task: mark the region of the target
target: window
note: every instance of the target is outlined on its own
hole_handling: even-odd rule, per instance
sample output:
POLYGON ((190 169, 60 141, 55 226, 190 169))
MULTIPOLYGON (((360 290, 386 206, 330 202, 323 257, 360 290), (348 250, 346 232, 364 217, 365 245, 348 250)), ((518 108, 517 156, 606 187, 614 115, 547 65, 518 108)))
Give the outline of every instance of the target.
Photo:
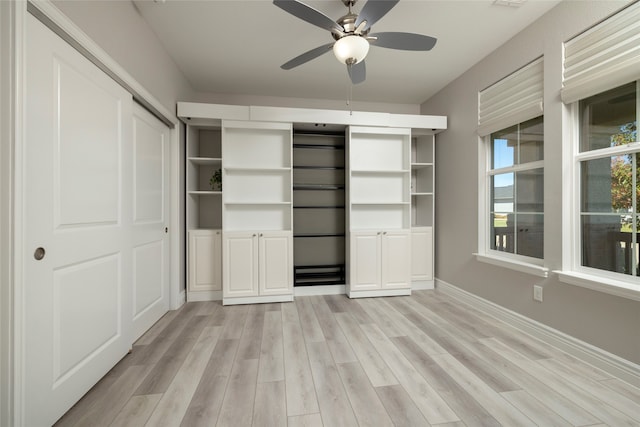
POLYGON ((640 238, 638 240, 640 192, 639 172, 640 148, 637 129, 639 96, 638 89, 639 82, 633 82, 584 99, 578 102, 579 120, 579 135, 577 161, 579 196, 579 218, 578 225, 580 266, 633 276, 640 275, 639 266, 640 238))
POLYGON ((638 39, 640 35, 640 2, 632 2, 610 17, 564 43, 562 101, 569 106, 573 137, 566 139, 566 152, 572 155, 573 181, 563 202, 563 226, 567 231, 563 243, 567 257, 563 259, 563 270, 558 272, 561 281, 632 299, 640 299, 638 228, 640 228, 638 180, 638 164, 640 149, 637 127, 640 116, 640 56, 638 52, 638 39))
POLYGON ((488 218, 489 238, 489 249, 534 258, 543 259, 544 223, 543 117, 541 116, 493 133, 489 136, 490 152, 490 167, 486 174, 489 185, 489 214, 488 218))
POLYGON ((547 278, 549 269, 544 266, 544 155, 543 109, 544 91, 543 79, 544 61, 542 57, 536 59, 478 93, 478 133, 480 137, 479 192, 479 228, 477 260, 547 278))

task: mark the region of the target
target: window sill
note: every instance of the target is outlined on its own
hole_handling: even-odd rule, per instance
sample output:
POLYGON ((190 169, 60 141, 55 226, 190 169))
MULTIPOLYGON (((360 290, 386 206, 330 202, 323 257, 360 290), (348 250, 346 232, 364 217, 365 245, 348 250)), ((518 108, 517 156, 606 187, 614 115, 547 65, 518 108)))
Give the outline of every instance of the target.
POLYGON ((544 278, 548 277, 549 269, 542 266, 531 263, 524 262, 504 257, 500 257, 484 254, 474 253, 477 261, 490 264, 497 266, 506 268, 529 274, 544 278))
POLYGON ((624 281, 583 273, 572 271, 553 271, 558 275, 561 282, 590 289, 601 292, 633 300, 640 301, 640 287, 636 286, 624 281))

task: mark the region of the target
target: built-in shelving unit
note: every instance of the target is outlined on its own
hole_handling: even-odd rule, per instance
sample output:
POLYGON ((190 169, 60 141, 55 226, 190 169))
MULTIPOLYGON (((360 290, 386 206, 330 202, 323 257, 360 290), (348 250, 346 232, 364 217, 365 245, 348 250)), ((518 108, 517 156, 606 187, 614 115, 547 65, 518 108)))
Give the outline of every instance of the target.
POLYGON ((392 295, 407 295, 411 292, 410 269, 410 226, 411 203, 410 184, 411 178, 410 155, 410 129, 386 128, 350 127, 348 144, 349 174, 348 185, 349 257, 349 284, 346 291, 350 297, 358 297, 392 295))
POLYGON ((406 295, 417 282, 433 283, 434 184, 435 134, 447 127, 447 117, 388 113, 179 102, 176 112, 186 126, 185 178, 187 283, 187 301, 223 299, 223 304, 234 304, 293 300, 295 282, 299 294, 342 292, 342 285, 350 297, 406 295), (219 171, 223 188, 211 187, 210 180, 219 171))
POLYGON ((225 188, 222 196, 223 232, 223 304, 255 303, 260 302, 289 301, 293 299, 292 260, 292 124, 243 121, 222 121, 222 180, 225 188))
POLYGON ((185 178, 186 184, 186 222, 189 258, 187 273, 187 297, 189 301, 217 299, 221 297, 221 284, 222 280, 221 265, 222 192, 221 186, 216 185, 212 187, 210 180, 217 171, 221 171, 222 165, 221 131, 219 127, 205 126, 187 126, 185 178))
POLYGON ((435 135, 414 136, 411 141, 411 211, 412 257, 412 280, 414 284, 424 288, 433 288, 433 227, 434 217, 435 141, 435 135))
POLYGON ((294 203, 293 207, 294 225, 294 268, 295 286, 341 285, 345 283, 345 136, 344 131, 298 131, 293 132, 293 187, 294 203))

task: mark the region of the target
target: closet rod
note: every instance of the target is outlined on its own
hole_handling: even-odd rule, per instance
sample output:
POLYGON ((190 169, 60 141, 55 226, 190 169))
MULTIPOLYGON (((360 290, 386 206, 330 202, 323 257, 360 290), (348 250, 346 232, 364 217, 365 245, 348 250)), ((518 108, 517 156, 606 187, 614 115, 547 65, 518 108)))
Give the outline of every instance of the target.
POLYGON ((341 269, 345 267, 345 264, 327 264, 323 265, 295 265, 294 268, 297 269, 317 269, 332 268, 336 268, 341 269))
POLYGON ((321 233, 319 234, 300 234, 296 235, 294 234, 293 238, 314 238, 333 237, 345 237, 345 233, 330 234, 332 233, 321 233))
POLYGON ((302 144, 294 143, 292 148, 309 149, 332 149, 339 150, 344 149, 344 145, 339 145, 317 144, 302 144))
POLYGON ((312 191, 333 190, 342 190, 346 187, 343 185, 337 185, 315 184, 301 184, 295 185, 294 183, 293 190, 308 190, 312 191))
POLYGON ((344 132, 325 132, 303 131, 298 131, 294 130, 293 133, 294 137, 297 136, 319 137, 330 138, 345 138, 345 136, 344 132))

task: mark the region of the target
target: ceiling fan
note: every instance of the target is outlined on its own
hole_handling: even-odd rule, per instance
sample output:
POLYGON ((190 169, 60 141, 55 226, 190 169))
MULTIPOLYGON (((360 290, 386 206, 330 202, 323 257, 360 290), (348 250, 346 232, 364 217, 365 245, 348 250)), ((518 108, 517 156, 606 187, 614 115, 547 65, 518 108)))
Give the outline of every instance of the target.
POLYGON ((335 41, 312 49, 292 59, 281 66, 282 69, 288 70, 303 64, 316 58, 332 49, 339 62, 346 64, 349 76, 353 84, 362 83, 366 77, 366 69, 364 60, 371 45, 387 48, 414 51, 427 51, 433 48, 438 39, 428 36, 419 34, 402 32, 388 32, 370 33, 372 25, 386 15, 400 0, 368 0, 363 7, 359 14, 351 11, 357 0, 341 0, 348 9, 347 14, 335 21, 319 11, 297 0, 273 0, 274 4, 285 11, 311 24, 330 31, 335 41))

